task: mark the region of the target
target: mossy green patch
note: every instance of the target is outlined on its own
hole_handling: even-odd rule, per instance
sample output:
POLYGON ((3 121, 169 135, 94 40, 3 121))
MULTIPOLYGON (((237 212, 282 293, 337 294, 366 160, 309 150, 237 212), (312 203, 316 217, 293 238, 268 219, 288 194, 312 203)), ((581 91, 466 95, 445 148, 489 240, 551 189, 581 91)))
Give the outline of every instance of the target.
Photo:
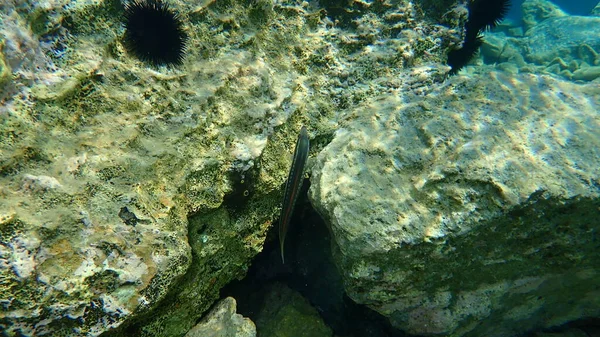
POLYGON ((268 337, 329 337, 333 335, 331 329, 325 324, 315 308, 312 307, 309 302, 298 293, 281 284, 276 283, 265 290, 266 294, 262 310, 257 314, 258 318, 256 320, 257 330, 261 336, 268 337))

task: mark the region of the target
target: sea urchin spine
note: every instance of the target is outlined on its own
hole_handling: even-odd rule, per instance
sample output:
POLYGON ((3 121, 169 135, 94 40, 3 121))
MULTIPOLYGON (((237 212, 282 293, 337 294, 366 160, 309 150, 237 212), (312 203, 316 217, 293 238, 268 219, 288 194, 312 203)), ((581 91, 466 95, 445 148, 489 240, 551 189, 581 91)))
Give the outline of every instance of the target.
POLYGON ((179 15, 170 8, 169 5, 161 0, 134 0, 125 5, 125 27, 124 44, 128 52, 134 55, 141 60, 149 63, 155 66, 164 65, 178 65, 182 63, 185 53, 188 36, 186 32, 182 21, 179 15))
POLYGON ((485 30, 495 27, 505 16, 510 8, 511 0, 470 0, 468 7, 469 15, 465 27, 465 37, 462 48, 449 51, 447 64, 451 67, 450 75, 455 74, 471 60, 476 54, 482 43, 481 33, 485 30))

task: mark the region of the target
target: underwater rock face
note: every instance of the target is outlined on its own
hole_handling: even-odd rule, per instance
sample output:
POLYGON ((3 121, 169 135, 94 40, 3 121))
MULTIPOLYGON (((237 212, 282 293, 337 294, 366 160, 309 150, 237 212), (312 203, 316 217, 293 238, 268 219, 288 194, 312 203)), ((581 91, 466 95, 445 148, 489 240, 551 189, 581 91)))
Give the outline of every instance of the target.
POLYGON ((216 304, 214 308, 195 326, 184 336, 187 337, 256 337, 256 328, 253 322, 249 319, 245 318, 241 315, 236 313, 236 303, 235 299, 231 297, 227 297, 216 304))
POLYGON ((557 6, 543 1, 527 1, 522 5, 525 13, 526 34, 521 34, 521 27, 508 24, 503 31, 489 32, 485 34, 481 51, 481 55, 485 64, 513 73, 522 72, 528 73, 532 72, 553 73, 569 80, 582 81, 593 81, 600 77, 600 17, 589 16, 570 16, 563 12, 551 10, 557 6), (538 15, 537 19, 530 19, 538 15))
POLYGON ((600 65, 600 17, 572 16, 550 18, 534 26, 526 32, 527 47, 525 53, 526 59, 537 64, 547 64, 558 58, 567 63, 577 59, 585 62, 589 65, 600 65))
MULTIPOLYGON (((123 7, 121 1, 36 1, 18 0, 1 3, 0 8, 7 13, 0 22, 1 47, 0 95, 0 183, 0 330, 8 334, 67 336, 183 336, 219 296, 219 288, 244 274, 252 258, 259 252, 282 202, 278 193, 290 166, 289 146, 303 123, 324 134, 335 128, 338 113, 376 93, 406 85, 418 90, 443 77, 444 39, 457 35, 457 31, 425 20, 414 1, 403 0, 341 13, 340 20, 355 20, 347 30, 335 27, 315 3, 258 1, 249 6, 241 1, 168 2, 181 15, 190 34, 187 56, 178 68, 150 68, 126 53, 123 43, 123 7), (428 68, 437 75, 409 78, 398 76, 407 68, 420 63, 435 64, 428 68)), ((439 7, 438 18, 448 9, 439 7)))
POLYGON ((527 30, 545 20, 549 18, 569 16, 561 8, 552 2, 547 0, 527 0, 521 5, 523 13, 523 24, 526 30, 527 30))
POLYGON ((554 326, 583 317, 600 315, 600 291, 597 286, 599 253, 595 236, 600 228, 600 140, 597 135, 600 125, 600 87, 594 84, 577 85, 548 76, 524 75, 510 76, 494 72, 469 78, 457 76, 435 89, 424 98, 414 95, 382 97, 354 110, 344 128, 337 131, 333 140, 319 155, 313 168, 309 198, 331 227, 333 257, 341 270, 348 295, 388 317, 394 326, 413 334, 433 336, 514 336, 532 329, 554 326))
MULTIPOLYGON (((218 296, 219 288, 244 271, 251 258, 260 251, 265 233, 278 209, 280 197, 264 197, 283 181, 287 168, 274 175, 264 165, 262 171, 273 183, 254 178, 253 187, 260 203, 248 196, 239 207, 251 204, 243 214, 230 215, 224 206, 221 212, 214 212, 233 189, 230 175, 246 172, 263 152, 268 137, 295 111, 296 72, 282 71, 267 58, 255 57, 249 50, 229 50, 209 59, 196 53, 183 70, 150 69, 119 52, 116 27, 121 25, 112 1, 94 1, 84 5, 52 8, 69 23, 69 51, 53 62, 62 76, 49 80, 23 79, 22 73, 43 76, 48 56, 40 45, 40 37, 28 30, 25 11, 11 11, 10 20, 0 21, 0 34, 9 40, 1 42, 3 71, 12 71, 11 78, 0 90, 0 97, 8 87, 27 94, 12 96, 0 106, 0 330, 4 333, 43 336, 94 336, 108 332, 130 336, 183 336, 218 296), (153 312, 148 321, 127 327, 127 331, 114 331, 129 319, 153 312), (187 219, 191 213, 203 214, 203 218, 187 219), (197 248, 192 266, 192 247, 197 248), (105 54, 110 47, 114 54, 105 54)), ((36 11, 36 3, 19 4, 36 11)), ((247 13, 241 5, 238 13, 247 13)))

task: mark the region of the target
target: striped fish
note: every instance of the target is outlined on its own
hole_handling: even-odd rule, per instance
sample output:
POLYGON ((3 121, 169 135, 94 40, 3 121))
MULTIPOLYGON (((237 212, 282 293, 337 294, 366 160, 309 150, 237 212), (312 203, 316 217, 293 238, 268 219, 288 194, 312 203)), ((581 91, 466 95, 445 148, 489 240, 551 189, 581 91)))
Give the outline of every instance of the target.
POLYGON ((284 256, 284 242, 290 220, 293 213, 295 203, 302 185, 304 169, 308 157, 309 149, 309 137, 305 126, 303 126, 300 131, 294 153, 292 165, 288 176, 279 222, 279 238, 281 253, 282 263, 285 263, 284 256))

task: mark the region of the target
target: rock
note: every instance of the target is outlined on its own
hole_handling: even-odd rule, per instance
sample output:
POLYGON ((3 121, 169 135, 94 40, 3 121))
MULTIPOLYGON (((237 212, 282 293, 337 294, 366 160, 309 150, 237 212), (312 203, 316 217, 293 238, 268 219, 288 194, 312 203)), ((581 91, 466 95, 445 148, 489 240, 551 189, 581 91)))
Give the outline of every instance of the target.
POLYGON ((358 108, 348 115, 345 125, 318 156, 312 171, 309 198, 330 227, 334 259, 340 270, 349 296, 388 317, 394 326, 412 334, 434 336, 515 336, 535 328, 545 328, 583 317, 594 317, 600 315, 600 294, 598 288, 600 252, 594 235, 600 228, 600 150, 599 126, 600 89, 596 84, 577 85, 548 76, 526 74, 514 76, 494 72, 472 77, 454 77, 424 97, 389 95, 358 108))
POLYGON ((600 78, 600 66, 591 66, 589 67, 583 67, 577 70, 572 73, 572 79, 576 80, 591 81, 596 80, 594 79, 600 78))
POLYGON ((487 64, 510 63, 517 66, 521 66, 525 63, 522 56, 522 52, 519 47, 519 43, 522 39, 508 38, 492 34, 486 34, 486 35, 480 50, 483 61, 487 64))
MULTIPOLYGON (((420 6, 410 1, 368 7, 361 3, 341 16, 360 22, 360 32, 329 24, 306 2, 261 1, 254 7, 236 1, 225 7, 215 1, 169 1, 170 8, 181 15, 190 34, 189 47, 182 65, 170 68, 150 66, 128 55, 122 41, 122 3, 118 1, 43 1, 17 0, 3 3, 0 24, 5 85, 0 91, 0 302, 0 331, 9 335, 182 337, 217 299, 222 286, 243 276, 255 255, 262 250, 266 235, 280 211, 280 190, 291 165, 291 147, 302 124, 325 136, 336 127, 337 114, 382 90, 392 91, 404 85, 419 91, 445 76, 445 38, 457 38, 458 15, 451 13, 443 16, 454 22, 448 28, 423 17, 420 6), (409 66, 426 64, 418 78, 407 75, 409 66), (381 44, 380 29, 388 28, 381 44)), ((447 5, 434 8, 439 18, 447 11, 447 5)))
POLYGON ((2 51, 4 48, 4 43, 0 41, 0 88, 1 88, 11 80, 11 70, 9 66, 4 58, 4 53, 3 55, 2 51))
POLYGON ((265 298, 263 308, 258 314, 256 321, 257 331, 261 337, 274 337, 278 336, 303 337, 332 337, 332 330, 323 322, 316 309, 310 305, 308 301, 297 292, 280 283, 275 283, 268 292, 265 298))
POLYGON ((591 15, 596 16, 600 16, 600 1, 592 10, 590 14, 591 15))
MULTIPOLYGON (((70 31, 69 50, 60 60, 49 50, 53 36, 46 36, 43 44, 29 29, 21 10, 10 9, 0 22, 2 55, 15 79, 11 95, 0 89, 0 293, 0 331, 9 335, 93 336, 183 336, 219 296, 219 288, 243 274, 252 258, 259 252, 281 201, 276 192, 288 171, 288 156, 282 156, 286 141, 272 142, 266 152, 268 136, 295 111, 295 72, 280 72, 282 78, 272 73, 274 64, 237 48, 210 61, 196 54, 188 69, 154 69, 117 54, 106 55, 109 43, 116 44, 115 29, 122 26, 120 15, 109 15, 117 2, 88 3, 52 8, 67 19, 70 31), (63 81, 46 75, 49 57, 61 68, 55 74, 69 74, 63 81), (236 93, 224 100, 215 100, 217 91, 224 86, 236 93), (258 177, 255 164, 260 155, 267 163, 260 168, 264 178, 258 177), (230 207, 234 198, 237 208, 248 207, 243 213, 230 207), (233 86, 225 85, 229 77, 236 79, 233 86), (234 182, 245 178, 246 184, 238 187, 234 182), (252 195, 244 196, 245 189, 252 189, 252 195), (238 197, 225 200, 225 195, 238 197), (282 108, 279 114, 270 112, 282 108)), ((45 4, 18 0, 5 5, 35 8, 45 4)), ((247 13, 248 9, 240 5, 237 10, 247 13)))
POLYGON ((550 62, 556 58, 561 58, 567 63, 573 60, 582 60, 592 65, 600 61, 598 55, 600 52, 600 17, 569 16, 567 17, 558 17, 548 19, 528 30, 526 34, 526 43, 525 58, 530 62, 538 64, 545 64, 550 62))
POLYGON ((543 332, 535 333, 533 337, 586 337, 595 336, 597 335, 585 333, 587 332, 576 328, 572 328, 565 331, 557 332, 543 332))
POLYGON ((236 313, 236 301, 231 297, 227 297, 216 304, 212 310, 196 325, 184 336, 187 337, 256 337, 256 328, 253 322, 249 319, 245 318, 241 315, 236 313))
POLYGON ((522 4, 523 18, 523 24, 526 31, 549 18, 565 17, 569 15, 563 11, 560 7, 550 1, 546 0, 527 0, 522 4))
MULTIPOLYGON (((596 78, 594 67, 600 65, 600 17, 582 16, 569 16, 561 11, 553 3, 536 0, 524 2, 525 19, 531 18, 524 37, 509 34, 508 25, 500 27, 493 32, 486 33, 481 48, 481 53, 484 63, 496 65, 504 63, 513 63, 523 72, 537 71, 554 73, 569 79, 591 81, 596 78)), ((503 65, 501 69, 506 69, 508 65, 503 65)))

